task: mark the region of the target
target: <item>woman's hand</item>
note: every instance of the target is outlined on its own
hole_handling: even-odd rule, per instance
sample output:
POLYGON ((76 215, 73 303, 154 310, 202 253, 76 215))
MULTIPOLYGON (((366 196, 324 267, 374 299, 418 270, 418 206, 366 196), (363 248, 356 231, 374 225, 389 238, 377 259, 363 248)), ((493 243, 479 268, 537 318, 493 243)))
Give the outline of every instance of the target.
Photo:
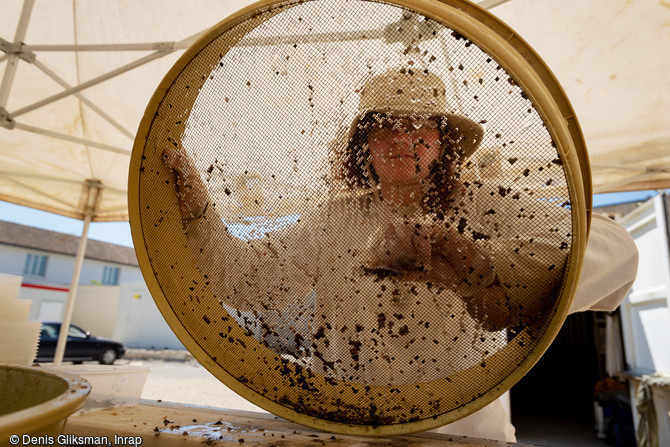
POLYGON ((433 223, 423 224, 405 222, 400 224, 389 224, 384 231, 381 240, 377 239, 373 248, 375 253, 374 261, 369 266, 378 273, 384 272, 404 281, 430 282, 436 285, 449 288, 457 292, 465 303, 468 313, 488 331, 497 331, 508 327, 514 320, 509 300, 493 271, 490 253, 486 241, 476 241, 465 232, 461 233, 456 227, 433 223))
POLYGON ((488 256, 483 246, 479 246, 455 229, 432 223, 420 223, 409 221, 389 223, 373 240, 370 246, 371 254, 367 265, 371 270, 380 272, 385 271, 405 281, 429 281, 447 287, 459 290, 476 288, 494 281, 488 256))
POLYGON ((515 324, 522 318, 517 309, 513 309, 513 304, 505 292, 505 288, 500 283, 493 269, 490 249, 484 240, 475 241, 474 236, 470 237, 466 232, 461 233, 455 228, 451 227, 444 229, 440 229, 435 237, 433 248, 436 257, 443 257, 453 270, 459 281, 455 288, 463 301, 470 316, 481 324, 483 329, 489 331, 498 331, 515 324))
POLYGON ((479 290, 490 285, 494 279, 491 260, 491 255, 487 243, 483 240, 478 242, 467 233, 461 231, 453 226, 434 225, 430 230, 431 238, 431 251, 438 262, 447 263, 453 271, 458 280, 457 289, 461 294, 468 294, 479 290))
POLYGON ((183 149, 169 147, 164 150, 162 156, 163 162, 174 174, 181 217, 185 221, 195 219, 202 216, 207 209, 209 203, 207 190, 202 180, 190 158, 185 153, 183 149))
POLYGON ((415 231, 408 222, 400 223, 387 223, 385 228, 381 229, 373 239, 370 247, 372 252, 368 264, 371 269, 387 270, 396 274, 426 271, 430 262, 430 245, 425 239, 415 236, 415 231))

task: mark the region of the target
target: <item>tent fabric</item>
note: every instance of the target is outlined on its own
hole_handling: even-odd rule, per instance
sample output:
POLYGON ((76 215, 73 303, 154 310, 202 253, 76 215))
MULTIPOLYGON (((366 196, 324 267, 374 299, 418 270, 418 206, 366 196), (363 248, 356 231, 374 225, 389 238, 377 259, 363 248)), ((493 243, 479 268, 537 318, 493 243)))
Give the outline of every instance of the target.
POLYGON ((490 10, 518 32, 546 62, 567 93, 582 127, 592 166, 594 193, 668 188, 670 184, 670 126, 667 118, 670 114, 670 91, 667 87, 667 74, 670 67, 670 2, 666 0, 619 0, 569 1, 557 2, 545 0, 512 0, 490 10))
MULTIPOLYGON (((14 129, 0 128, 0 199, 70 217, 83 219, 87 194, 85 187, 91 180, 99 182, 101 193, 94 210, 93 221, 128 221, 126 193, 129 161, 135 133, 147 104, 157 85, 182 51, 171 51, 171 44, 155 45, 156 49, 140 51, 51 51, 40 48, 47 45, 127 44, 188 41, 176 46, 184 48, 195 39, 189 37, 201 33, 246 3, 225 1, 133 0, 115 1, 35 0, 24 43, 37 61, 31 64, 19 58, 14 80, 5 109, 14 121, 14 129), (44 72, 42 65, 70 87, 85 83, 162 50, 162 57, 81 91, 81 95, 112 119, 108 120, 72 94, 24 114, 21 110, 35 103, 63 92, 65 88, 44 72), (82 144, 24 130, 28 126, 89 141, 93 144, 82 144)), ((24 2, 19 0, 6 0, 0 6, 0 37, 12 43, 24 2)), ((5 73, 10 60, 6 56, 0 66, 0 72, 5 73)))
MULTIPOLYGON (((92 0, 35 0, 21 51, 29 61, 9 55, 24 4, 23 0, 4 0, 0 8, 0 49, 0 73, 4 73, 2 85, 7 89, 9 66, 16 63, 16 71, 5 105, 0 100, 0 199, 75 218, 85 217, 89 188, 100 186, 92 221, 123 221, 128 219, 126 191, 129 161, 135 132, 156 86, 181 53, 198 35, 233 12, 252 3, 248 0, 92 0), (136 51, 124 51, 117 47, 109 51, 54 51, 53 45, 149 44, 136 51), (73 86, 95 84, 72 95, 62 95, 40 107, 33 107, 73 86), (123 72, 101 83, 92 82, 114 70, 123 72), (123 68, 143 58, 151 60, 132 69, 123 68), (2 119, 3 108, 9 117, 2 119)), ((606 192, 670 188, 670 126, 665 122, 670 114, 670 94, 665 77, 670 70, 670 3, 666 1, 595 0, 591 1, 509 0, 489 9, 514 29, 541 55, 563 86, 575 110, 584 133, 592 164, 594 192, 606 192)))

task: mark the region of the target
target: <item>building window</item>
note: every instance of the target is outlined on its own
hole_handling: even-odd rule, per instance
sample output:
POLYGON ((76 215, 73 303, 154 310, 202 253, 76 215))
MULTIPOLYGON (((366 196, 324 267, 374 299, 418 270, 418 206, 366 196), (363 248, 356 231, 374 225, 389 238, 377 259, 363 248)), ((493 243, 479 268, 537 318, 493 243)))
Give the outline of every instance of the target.
POLYGON ((47 255, 34 254, 30 253, 27 255, 24 267, 23 275, 37 276, 44 277, 45 275, 47 259, 47 255))
POLYGON ((119 281, 119 267, 104 266, 102 282, 103 285, 118 285, 119 281))

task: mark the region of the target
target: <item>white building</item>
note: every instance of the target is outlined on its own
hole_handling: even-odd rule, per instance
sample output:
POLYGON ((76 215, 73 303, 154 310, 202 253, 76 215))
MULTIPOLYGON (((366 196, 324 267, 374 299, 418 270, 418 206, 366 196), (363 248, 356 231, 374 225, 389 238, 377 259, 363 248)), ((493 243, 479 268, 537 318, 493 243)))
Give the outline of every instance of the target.
MULTIPOLYGON (((0 272, 23 276, 25 284, 40 286, 65 287, 69 286, 74 266, 79 237, 4 221, 0 221, 0 272)), ((130 281, 141 281, 142 277, 135 254, 135 249, 89 239, 79 284, 98 284, 115 286, 130 281)))
MULTIPOLYGON (((626 367, 632 385, 631 390, 632 396, 644 375, 655 375, 664 377, 665 379, 651 387, 658 425, 659 446, 670 446, 670 354, 670 226, 668 222, 670 206, 670 197, 666 193, 657 195, 618 220, 634 238, 640 254, 640 262, 637 277, 630 293, 620 307, 626 367)), ((635 416, 637 420, 637 409, 633 408, 635 416)))
MULTIPOLYGON (((72 323, 91 331, 94 335, 111 338, 123 343, 128 347, 184 349, 182 345, 167 325, 157 308, 144 282, 133 248, 89 239, 81 272, 72 323)), ((30 318, 39 321, 61 321, 74 268, 79 237, 4 221, 0 221, 0 272, 24 277, 19 297, 33 300, 30 318)))

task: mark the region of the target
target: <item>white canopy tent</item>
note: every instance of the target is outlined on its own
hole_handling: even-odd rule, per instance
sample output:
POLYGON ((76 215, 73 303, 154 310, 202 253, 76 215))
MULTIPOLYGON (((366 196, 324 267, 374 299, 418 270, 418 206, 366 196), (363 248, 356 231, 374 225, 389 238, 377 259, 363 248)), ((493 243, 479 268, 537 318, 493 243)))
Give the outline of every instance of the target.
MULTIPOLYGON (((146 106, 160 80, 179 55, 201 33, 236 10, 253 3, 249 0, 88 0, 3 0, 0 11, 0 70, 3 74, 0 89, 0 200, 11 202, 84 220, 84 228, 62 329, 68 328, 90 221, 124 221, 128 219, 126 191, 129 159, 135 132, 146 106)), ((484 0, 479 4, 501 18, 531 44, 552 69, 569 96, 582 127, 591 158, 595 193, 670 188, 670 126, 665 122, 670 114, 670 90, 665 79, 670 69, 670 4, 665 0, 605 0, 556 2, 549 0, 484 0)), ((61 357, 65 339, 63 335, 59 349, 61 357)))
POLYGON ((178 57, 179 50, 185 49, 204 31, 221 19, 250 2, 168 1, 137 1, 9 0, 0 6, 0 67, 4 73, 0 87, 0 152, 0 199, 82 220, 84 224, 55 359, 56 364, 62 360, 87 241, 88 228, 90 221, 123 221, 128 219, 126 189, 129 161, 135 132, 147 103, 161 78, 178 57))
POLYGON ((668 86, 667 75, 670 65, 670 2, 663 0, 615 1, 601 0, 584 2, 576 0, 557 2, 545 0, 512 0, 491 11, 519 33, 547 63, 563 86, 574 108, 583 130, 591 161, 594 193, 659 189, 668 188, 670 177, 670 126, 668 119, 670 109, 670 90, 668 86))

